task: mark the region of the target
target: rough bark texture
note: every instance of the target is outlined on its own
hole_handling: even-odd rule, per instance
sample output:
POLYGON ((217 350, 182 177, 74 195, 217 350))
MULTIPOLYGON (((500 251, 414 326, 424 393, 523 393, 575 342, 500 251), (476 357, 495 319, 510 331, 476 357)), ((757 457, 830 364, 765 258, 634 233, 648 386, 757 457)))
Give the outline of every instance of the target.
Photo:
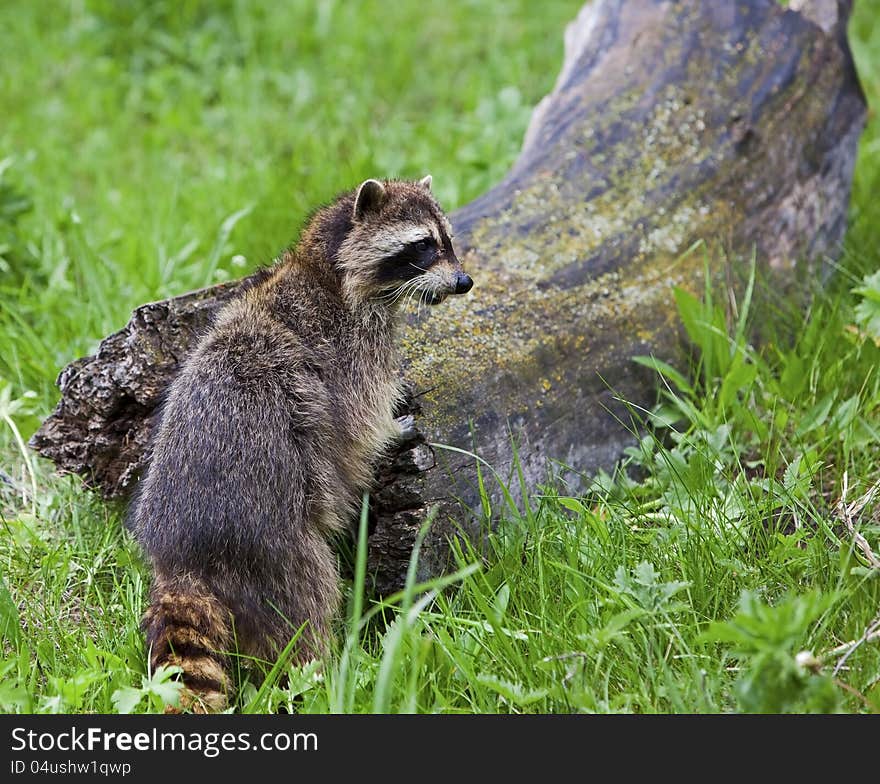
MULTIPOLYGON (((614 463, 633 436, 616 419, 628 420, 619 397, 641 405, 653 402, 654 380, 630 360, 639 353, 674 359, 679 341, 670 288, 702 286, 704 254, 684 253, 696 240, 721 241, 727 254, 714 254, 712 275, 736 276, 737 259, 756 248, 758 262, 781 286, 796 287, 835 254, 844 233, 852 171, 866 109, 844 34, 850 4, 833 0, 801 0, 798 11, 782 9, 774 0, 718 1, 598 0, 585 6, 567 32, 565 63, 553 92, 536 108, 518 161, 502 183, 452 216, 461 257, 477 282, 473 293, 411 318, 404 332, 405 375, 412 390, 410 437, 379 471, 370 543, 370 568, 379 592, 400 586, 418 528, 433 505, 439 508, 420 560, 422 576, 441 571, 448 558, 447 538, 459 529, 476 538, 481 514, 474 459, 435 444, 476 451, 507 480, 515 437, 524 478, 530 487, 546 478, 549 457, 577 470, 563 472, 568 482, 614 463)), ((106 339, 95 356, 75 361, 60 374, 61 402, 30 442, 35 449, 110 497, 127 495, 145 461, 155 405, 198 332, 242 283, 228 284, 137 308, 126 328, 106 339)), ((497 507, 501 496, 490 479, 487 486, 497 507)))

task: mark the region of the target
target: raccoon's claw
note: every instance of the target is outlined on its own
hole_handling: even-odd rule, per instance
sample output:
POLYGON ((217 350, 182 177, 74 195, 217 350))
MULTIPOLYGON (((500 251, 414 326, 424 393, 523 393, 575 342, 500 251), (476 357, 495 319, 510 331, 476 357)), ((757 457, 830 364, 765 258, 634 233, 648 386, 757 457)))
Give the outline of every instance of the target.
POLYGON ((396 441, 400 444, 405 444, 415 440, 418 436, 418 432, 415 426, 414 416, 410 414, 395 418, 395 421, 399 428, 396 441))

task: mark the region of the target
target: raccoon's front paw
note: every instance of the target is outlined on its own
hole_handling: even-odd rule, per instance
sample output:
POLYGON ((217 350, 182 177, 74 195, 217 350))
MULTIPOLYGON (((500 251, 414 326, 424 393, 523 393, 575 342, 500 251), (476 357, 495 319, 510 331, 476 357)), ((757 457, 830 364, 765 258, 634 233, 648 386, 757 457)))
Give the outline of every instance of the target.
POLYGON ((398 429, 395 435, 395 440, 398 445, 406 444, 418 439, 419 433, 415 425, 414 415, 408 414, 394 419, 398 429))

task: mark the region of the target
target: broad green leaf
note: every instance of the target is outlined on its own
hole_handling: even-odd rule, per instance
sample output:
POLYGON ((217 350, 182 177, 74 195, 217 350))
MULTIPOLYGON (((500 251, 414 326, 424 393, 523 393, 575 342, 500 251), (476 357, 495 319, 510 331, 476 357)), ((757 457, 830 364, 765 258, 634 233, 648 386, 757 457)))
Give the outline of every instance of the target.
POLYGON ((863 285, 853 289, 854 293, 861 295, 864 299, 855 306, 855 316, 859 325, 874 339, 880 339, 880 270, 863 278, 863 285))
POLYGON ((825 396, 805 413, 795 434, 800 437, 820 427, 824 424, 828 417, 835 400, 836 395, 832 393, 825 396))
POLYGON ((757 373, 757 368, 754 364, 746 362, 742 357, 742 353, 737 353, 736 357, 724 378, 719 394, 719 403, 723 408, 731 405, 736 399, 737 394, 747 389, 755 380, 757 373))
POLYGON ((508 583, 504 582, 497 591, 494 603, 493 604, 493 609, 496 613, 497 620, 500 621, 504 616, 509 602, 510 594, 510 587, 508 583))
POLYGON ((481 673, 477 677, 477 683, 496 692, 508 702, 520 707, 525 707, 543 699, 549 694, 549 690, 545 688, 535 689, 527 689, 523 684, 502 679, 492 675, 481 673))
POLYGON ((784 361, 784 368, 780 377, 779 384, 780 390, 785 399, 792 401, 802 392, 807 383, 808 379, 807 369, 805 361, 800 357, 792 353, 786 355, 784 361))
POLYGON ((577 499, 571 497, 559 496, 556 500, 560 505, 569 510, 583 515, 587 510, 583 503, 577 499))
POLYGON ((123 687, 116 690, 111 697, 111 701, 119 714, 131 714, 140 703, 145 695, 144 689, 132 687, 123 687))
POLYGON ((789 463, 784 472, 783 477, 783 486, 787 491, 791 492, 797 488, 799 489, 799 476, 802 456, 798 455, 793 461, 789 463))
POLYGON ((14 642, 19 639, 21 630, 19 620, 19 612, 4 580, 0 576, 0 640, 14 642))
POLYGON ((167 705, 176 706, 179 702, 182 685, 179 681, 172 680, 158 681, 154 680, 150 685, 150 691, 160 699, 163 705, 167 705))
POLYGON ((650 356, 639 355, 633 357, 633 361, 639 364, 654 370, 662 376, 672 382, 680 390, 689 394, 693 394, 693 388, 684 375, 667 363, 654 357, 650 356))
POLYGON ((705 328, 705 322, 703 314, 703 303, 687 290, 677 287, 673 291, 674 297, 679 314, 691 341, 702 349, 702 339, 705 328))
POLYGON ((855 395, 842 402, 837 409, 832 417, 831 424, 839 430, 843 430, 851 424, 858 412, 859 406, 859 396, 855 395))

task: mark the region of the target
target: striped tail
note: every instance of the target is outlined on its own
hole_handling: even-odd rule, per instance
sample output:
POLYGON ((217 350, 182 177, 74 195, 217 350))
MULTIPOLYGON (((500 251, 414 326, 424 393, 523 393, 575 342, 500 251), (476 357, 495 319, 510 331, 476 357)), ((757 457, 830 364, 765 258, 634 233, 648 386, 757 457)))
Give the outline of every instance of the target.
POLYGON ((153 670, 162 665, 178 665, 182 670, 183 690, 181 694, 181 707, 197 713, 220 712, 226 708, 231 685, 227 652, 231 650, 232 632, 230 613, 199 579, 187 576, 166 580, 157 574, 150 594, 151 604, 144 616, 142 624, 153 670))

